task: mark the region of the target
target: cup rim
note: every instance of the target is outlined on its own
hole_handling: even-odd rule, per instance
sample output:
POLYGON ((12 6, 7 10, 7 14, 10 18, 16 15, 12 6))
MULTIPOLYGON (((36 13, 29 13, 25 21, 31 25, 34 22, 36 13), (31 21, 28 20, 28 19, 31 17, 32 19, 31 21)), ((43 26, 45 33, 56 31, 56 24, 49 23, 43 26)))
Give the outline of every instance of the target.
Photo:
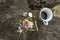
POLYGON ((40 18, 44 21, 50 21, 52 19, 53 15, 51 9, 47 8, 43 8, 40 12, 40 18), (44 10, 49 10, 51 13, 52 14, 50 18, 48 19, 43 19, 41 16, 41 12, 44 10))

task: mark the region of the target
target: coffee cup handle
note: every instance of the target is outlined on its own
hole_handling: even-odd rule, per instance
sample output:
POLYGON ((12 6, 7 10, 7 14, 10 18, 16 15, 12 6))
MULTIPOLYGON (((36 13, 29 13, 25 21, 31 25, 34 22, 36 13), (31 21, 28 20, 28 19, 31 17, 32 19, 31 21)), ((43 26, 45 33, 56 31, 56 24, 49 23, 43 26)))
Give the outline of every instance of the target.
POLYGON ((42 22, 46 25, 48 25, 48 21, 44 21, 42 22))

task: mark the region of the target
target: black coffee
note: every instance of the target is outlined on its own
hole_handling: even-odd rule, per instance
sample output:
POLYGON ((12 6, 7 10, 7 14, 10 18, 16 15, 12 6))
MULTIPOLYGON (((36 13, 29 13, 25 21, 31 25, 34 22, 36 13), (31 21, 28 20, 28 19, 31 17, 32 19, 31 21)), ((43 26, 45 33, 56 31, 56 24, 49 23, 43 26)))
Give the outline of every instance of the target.
POLYGON ((43 11, 42 10, 41 17, 46 20, 47 18, 47 13, 43 11))

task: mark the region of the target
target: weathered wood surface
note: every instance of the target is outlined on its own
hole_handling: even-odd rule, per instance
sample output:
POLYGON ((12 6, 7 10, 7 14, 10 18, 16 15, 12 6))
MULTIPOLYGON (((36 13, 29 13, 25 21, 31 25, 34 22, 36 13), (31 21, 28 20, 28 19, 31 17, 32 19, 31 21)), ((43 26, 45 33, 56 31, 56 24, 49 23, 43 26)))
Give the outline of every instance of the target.
MULTIPOLYGON (((26 10, 22 9, 22 7, 20 6, 23 5, 26 9, 28 9, 29 11, 28 4, 27 4, 27 0, 18 0, 18 1, 16 0, 14 1, 14 4, 12 6, 10 6, 11 7, 5 10, 2 10, 0 9, 0 40, 24 40, 24 38, 21 37, 21 36, 19 36, 19 33, 16 32, 18 28, 17 27, 15 24, 18 19, 20 19, 21 14, 24 13, 26 10), (21 5, 19 4, 22 3, 21 5), (23 5, 24 4, 24 5, 23 5)), ((25 40, 60 40, 60 16, 59 15, 60 15, 60 12, 59 13, 56 13, 56 12, 53 13, 54 14, 54 16, 53 18, 52 21, 50 21, 48 26, 46 26, 41 21, 37 20, 38 23, 37 23, 38 24, 39 31, 37 32, 36 30, 35 32, 30 32, 30 33, 28 33, 28 35, 27 35, 25 40)), ((31 10, 32 13, 34 14, 38 14, 39 12, 38 10, 34 10, 35 11, 31 10)), ((60 6, 59 7, 54 7, 54 9, 55 9, 59 11, 60 10, 60 6)), ((4 9, 3 7, 2 9, 4 9)))

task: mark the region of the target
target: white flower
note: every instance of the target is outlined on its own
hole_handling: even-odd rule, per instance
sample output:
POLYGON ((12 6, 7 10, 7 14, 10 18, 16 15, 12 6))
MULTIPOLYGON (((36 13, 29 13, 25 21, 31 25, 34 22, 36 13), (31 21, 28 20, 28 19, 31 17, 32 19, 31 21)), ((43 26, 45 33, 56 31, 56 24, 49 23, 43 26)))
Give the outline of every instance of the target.
POLYGON ((33 28, 33 22, 31 22, 29 21, 28 23, 29 27, 28 25, 29 28, 33 28))
POLYGON ((24 12, 23 15, 24 16, 26 17, 27 16, 27 12, 24 12))
POLYGON ((22 30, 20 26, 18 30, 17 31, 17 32, 22 33, 23 30, 22 30))
POLYGON ((29 12, 28 16, 31 17, 33 16, 31 12, 29 12))

